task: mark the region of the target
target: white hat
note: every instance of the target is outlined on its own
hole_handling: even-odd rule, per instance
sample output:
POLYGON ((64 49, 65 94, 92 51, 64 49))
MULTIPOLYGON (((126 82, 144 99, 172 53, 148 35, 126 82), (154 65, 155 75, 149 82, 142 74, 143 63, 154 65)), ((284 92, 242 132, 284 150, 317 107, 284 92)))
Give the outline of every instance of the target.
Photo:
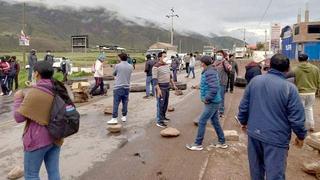
POLYGON ((254 54, 253 57, 253 61, 256 63, 260 63, 266 59, 264 56, 265 55, 258 54, 254 54))

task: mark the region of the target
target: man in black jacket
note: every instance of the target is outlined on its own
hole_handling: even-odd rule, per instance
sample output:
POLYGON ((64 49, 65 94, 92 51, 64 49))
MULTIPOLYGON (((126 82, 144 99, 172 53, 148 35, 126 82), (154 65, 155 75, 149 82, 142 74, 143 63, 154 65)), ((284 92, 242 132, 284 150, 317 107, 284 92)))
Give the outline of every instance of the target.
POLYGON ((239 74, 238 65, 236 61, 234 60, 234 56, 235 55, 231 54, 229 56, 229 62, 232 67, 232 68, 228 76, 228 83, 226 88, 226 92, 228 92, 230 87, 230 93, 233 93, 234 87, 235 77, 237 73, 237 75, 239 74))
POLYGON ((155 91, 153 82, 152 77, 152 69, 154 65, 156 62, 157 61, 150 59, 152 58, 150 54, 149 53, 146 57, 147 60, 146 61, 145 65, 146 81, 146 96, 143 97, 146 99, 150 97, 150 96, 154 96, 155 95, 155 91), (151 86, 151 94, 150 91, 150 84, 151 86))

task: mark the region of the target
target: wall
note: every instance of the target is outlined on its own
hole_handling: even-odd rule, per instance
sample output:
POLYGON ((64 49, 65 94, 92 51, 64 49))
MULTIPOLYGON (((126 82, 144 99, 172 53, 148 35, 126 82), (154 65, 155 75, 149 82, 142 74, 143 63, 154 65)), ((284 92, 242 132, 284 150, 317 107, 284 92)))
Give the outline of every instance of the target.
POLYGON ((309 43, 304 43, 304 53, 308 55, 310 60, 313 61, 320 61, 320 42, 307 42, 309 43))

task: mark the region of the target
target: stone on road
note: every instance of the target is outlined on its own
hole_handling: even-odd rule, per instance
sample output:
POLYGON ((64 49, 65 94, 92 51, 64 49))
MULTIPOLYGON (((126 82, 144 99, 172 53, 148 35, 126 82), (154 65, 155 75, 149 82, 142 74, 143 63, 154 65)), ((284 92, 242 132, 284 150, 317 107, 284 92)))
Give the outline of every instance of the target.
POLYGON ((107 130, 112 133, 117 133, 121 132, 122 128, 122 125, 120 124, 116 124, 114 125, 107 125, 107 130))
POLYGON ((176 137, 180 135, 180 131, 175 128, 169 127, 165 129, 160 132, 160 135, 163 137, 176 137))

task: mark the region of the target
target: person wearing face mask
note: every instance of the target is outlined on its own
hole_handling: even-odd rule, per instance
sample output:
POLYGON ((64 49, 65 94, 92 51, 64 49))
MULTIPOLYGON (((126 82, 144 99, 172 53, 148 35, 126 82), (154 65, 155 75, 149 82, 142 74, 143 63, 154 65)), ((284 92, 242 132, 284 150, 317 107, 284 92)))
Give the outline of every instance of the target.
MULTIPOLYGON (((54 139, 51 135, 47 127, 49 123, 52 106, 55 92, 58 87, 65 87, 62 83, 52 79, 53 78, 54 70, 51 64, 46 61, 41 61, 34 64, 34 77, 37 83, 28 89, 18 91, 14 96, 14 105, 13 109, 14 113, 14 118, 17 123, 26 123, 23 135, 24 157, 24 178, 27 180, 39 179, 39 172, 44 161, 47 171, 49 180, 60 180, 59 163, 60 151, 63 141, 62 139, 54 139)), ((59 95, 63 94, 64 100, 69 104, 73 104, 65 88, 63 90, 59 88, 59 95)))
POLYGON ((157 99, 157 108, 159 111, 157 114, 157 126, 162 128, 166 128, 168 126, 164 123, 169 121, 170 120, 166 117, 167 107, 168 109, 169 98, 170 82, 176 91, 178 89, 175 84, 172 78, 169 65, 166 63, 168 59, 167 60, 167 56, 166 52, 161 52, 157 55, 159 60, 153 67, 152 72, 152 76, 154 84, 156 89, 157 99))
POLYGON ((226 60, 228 55, 223 51, 221 50, 216 53, 215 60, 213 65, 216 69, 218 72, 220 80, 221 90, 221 92, 220 90, 222 100, 220 106, 219 110, 220 116, 221 117, 223 118, 224 117, 225 105, 225 99, 226 85, 227 87, 229 73, 231 72, 232 68, 232 67, 228 61, 226 60))
POLYGON ((47 53, 44 58, 44 61, 48 61, 49 63, 53 64, 54 58, 55 57, 51 54, 51 50, 47 50, 47 53))

